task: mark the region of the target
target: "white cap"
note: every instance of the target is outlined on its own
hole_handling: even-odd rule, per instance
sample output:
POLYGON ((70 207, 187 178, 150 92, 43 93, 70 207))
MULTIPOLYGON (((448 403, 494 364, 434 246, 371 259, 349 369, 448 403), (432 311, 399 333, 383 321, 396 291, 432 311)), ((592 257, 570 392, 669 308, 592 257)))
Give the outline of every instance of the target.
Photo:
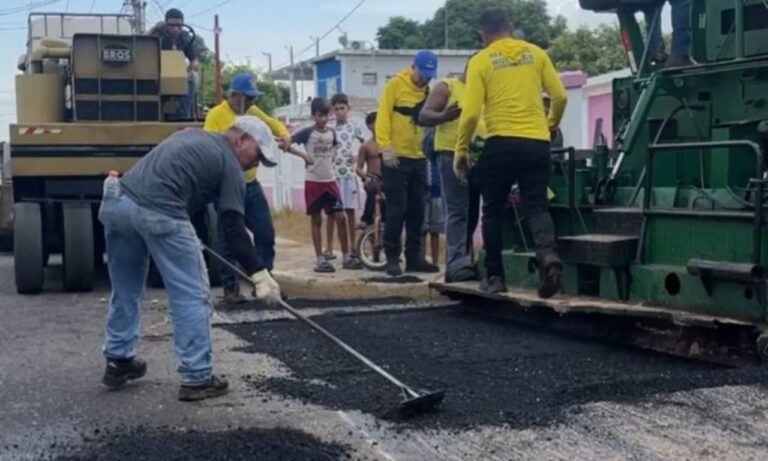
POLYGON ((277 163, 277 156, 279 152, 278 146, 271 131, 263 121, 254 116, 246 115, 236 117, 233 127, 241 130, 252 137, 256 142, 260 148, 261 153, 260 158, 260 164, 269 167, 274 167, 277 163))

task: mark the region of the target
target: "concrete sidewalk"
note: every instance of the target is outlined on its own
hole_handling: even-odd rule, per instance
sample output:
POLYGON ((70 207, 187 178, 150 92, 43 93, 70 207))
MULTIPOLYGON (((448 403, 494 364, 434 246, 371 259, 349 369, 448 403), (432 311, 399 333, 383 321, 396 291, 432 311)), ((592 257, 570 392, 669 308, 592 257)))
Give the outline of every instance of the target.
POLYGON ((276 248, 277 259, 274 274, 284 292, 291 298, 315 299, 319 300, 405 298, 415 301, 423 301, 442 297, 428 286, 431 282, 443 280, 444 274, 406 274, 402 277, 390 278, 383 272, 376 272, 365 270, 354 271, 341 269, 340 258, 332 261, 338 272, 327 274, 321 274, 313 272, 315 260, 314 251, 310 245, 284 239, 277 239, 276 248))

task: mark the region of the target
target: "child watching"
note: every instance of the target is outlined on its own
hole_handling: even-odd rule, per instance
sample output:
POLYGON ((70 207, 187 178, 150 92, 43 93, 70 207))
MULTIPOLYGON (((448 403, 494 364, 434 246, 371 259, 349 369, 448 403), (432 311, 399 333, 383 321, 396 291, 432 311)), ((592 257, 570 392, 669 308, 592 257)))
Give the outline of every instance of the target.
POLYGON ((324 256, 322 250, 322 215, 323 211, 329 219, 334 219, 337 225, 340 243, 343 255, 342 264, 343 269, 362 270, 362 263, 350 255, 346 219, 341 201, 340 193, 333 168, 338 144, 335 131, 328 126, 328 118, 331 108, 327 100, 320 98, 314 98, 311 104, 311 113, 315 123, 314 126, 303 129, 293 135, 292 142, 304 146, 306 153, 292 145, 289 152, 307 158, 305 182, 305 198, 307 213, 311 218, 311 233, 317 261, 314 270, 320 273, 335 272, 335 268, 324 256))

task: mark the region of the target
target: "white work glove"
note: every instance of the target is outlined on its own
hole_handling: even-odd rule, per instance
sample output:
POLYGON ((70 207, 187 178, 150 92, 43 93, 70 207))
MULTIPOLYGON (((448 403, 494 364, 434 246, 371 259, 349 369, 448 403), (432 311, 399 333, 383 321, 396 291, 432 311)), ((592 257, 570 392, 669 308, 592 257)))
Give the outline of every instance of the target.
POLYGON ((281 294, 279 285, 272 277, 268 270, 264 269, 253 274, 250 278, 253 283, 253 296, 259 300, 263 301, 272 306, 278 304, 281 299, 281 294))
POLYGON ((397 168, 399 165, 399 161, 397 157, 392 149, 389 148, 382 151, 381 156, 382 154, 382 161, 384 165, 389 168, 397 168))

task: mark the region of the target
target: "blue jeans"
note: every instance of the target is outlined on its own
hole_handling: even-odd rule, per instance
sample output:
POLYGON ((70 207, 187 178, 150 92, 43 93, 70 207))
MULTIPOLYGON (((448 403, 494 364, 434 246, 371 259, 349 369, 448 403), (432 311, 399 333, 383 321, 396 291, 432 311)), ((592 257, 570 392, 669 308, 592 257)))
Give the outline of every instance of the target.
MULTIPOLYGON (((683 57, 689 57, 691 52, 692 35, 691 30, 691 7, 690 0, 669 0, 672 7, 672 24, 673 30, 671 48, 671 53, 676 56, 683 57)), ((661 22, 661 17, 657 22, 655 27, 651 29, 655 8, 644 10, 645 19, 647 28, 648 42, 650 49, 650 56, 653 57, 664 50, 664 45, 662 37, 661 22)))
POLYGON ((179 99, 178 117, 183 120, 187 120, 192 119, 193 111, 193 107, 196 102, 197 86, 197 80, 195 76, 192 72, 188 72, 188 94, 179 99))
MULTIPOLYGON (((245 214, 244 219, 246 227, 253 235, 255 250, 265 267, 269 270, 273 270, 275 255, 275 232, 272 221, 268 202, 259 181, 252 181, 246 185, 245 214)), ((237 264, 235 257, 229 252, 226 242, 223 227, 219 224, 218 235, 218 249, 221 255, 234 264, 237 264)), ((223 266, 220 273, 221 284, 225 286, 235 283, 237 279, 235 273, 223 266)))
POLYGON ((148 269, 150 255, 156 264, 165 284, 170 307, 174 337, 174 344, 183 384, 192 385, 203 384, 210 379, 212 368, 212 353, 210 317, 212 310, 207 272, 194 228, 188 220, 171 218, 139 206, 126 195, 115 198, 108 198, 102 202, 99 217, 105 229, 109 273, 112 286, 104 349, 104 355, 110 359, 133 358, 136 353, 136 347, 141 330, 141 309, 148 269))

